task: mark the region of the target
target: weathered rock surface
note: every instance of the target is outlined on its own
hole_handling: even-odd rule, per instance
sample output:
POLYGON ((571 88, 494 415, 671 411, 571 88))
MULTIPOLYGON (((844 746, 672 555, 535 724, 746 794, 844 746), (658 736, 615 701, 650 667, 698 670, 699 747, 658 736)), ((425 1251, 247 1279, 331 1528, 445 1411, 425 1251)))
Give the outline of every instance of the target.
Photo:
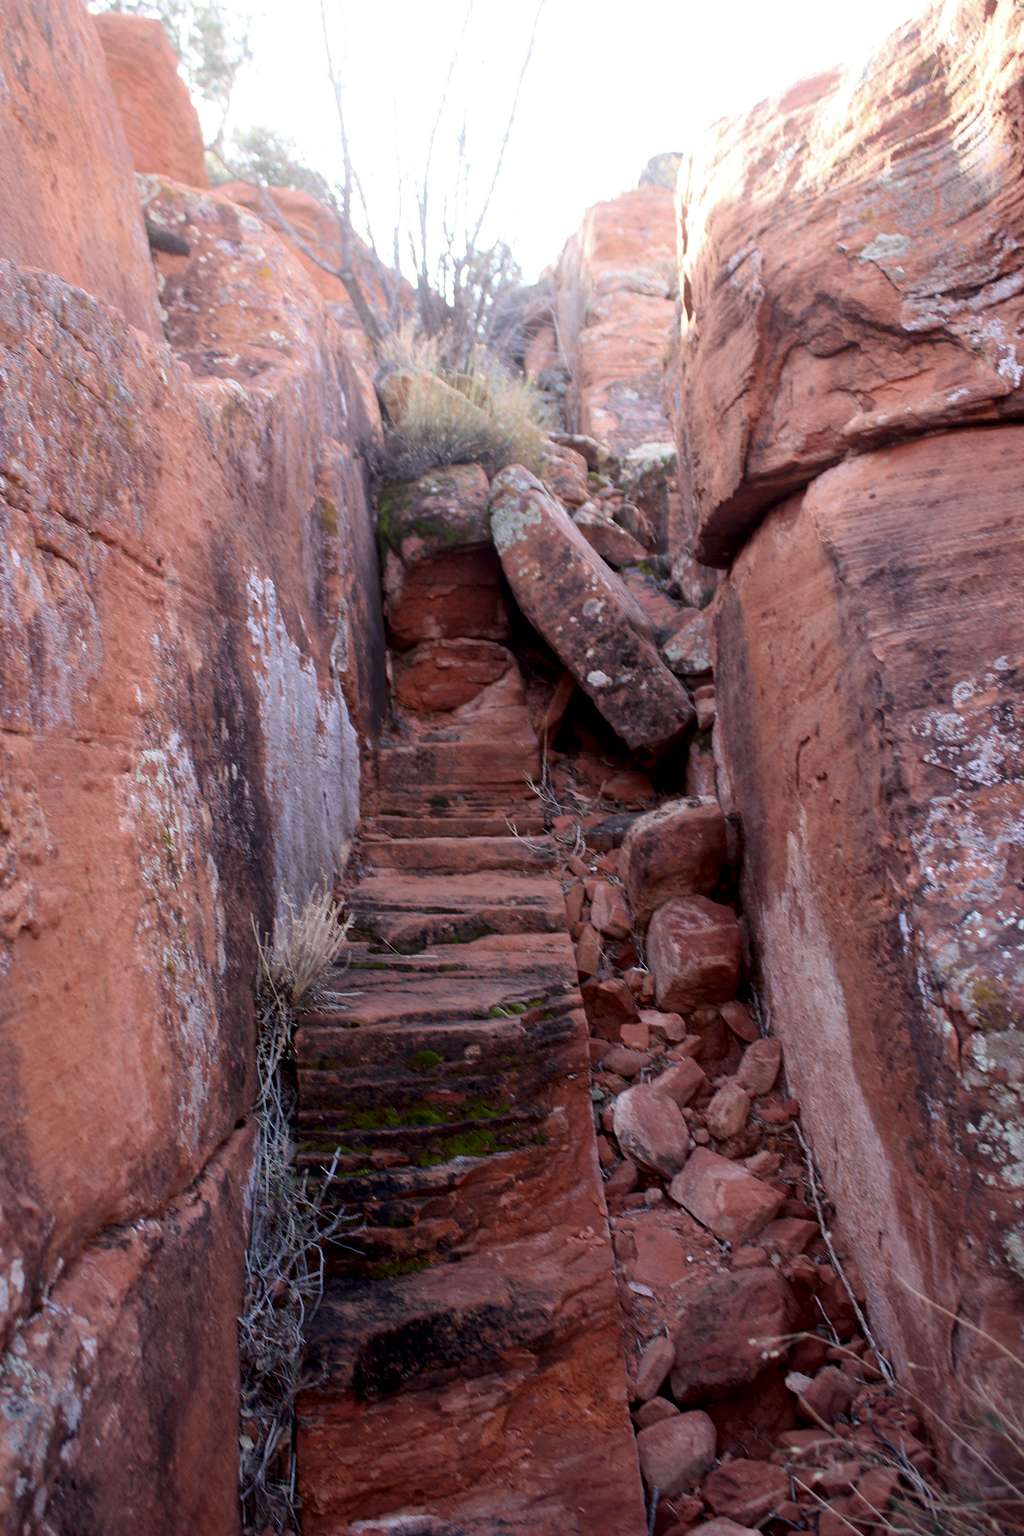
POLYGON ((735 914, 731 908, 702 896, 674 897, 658 908, 649 922, 647 940, 648 963, 654 976, 658 1009, 685 1013, 698 1006, 722 1002, 734 997, 740 976, 741 936, 735 914))
POLYGON ((238 1530, 238 1365, 236 1321, 243 1286, 244 1190, 250 1174, 252 1135, 244 1130, 233 1135, 211 1160, 197 1184, 155 1216, 142 1216, 103 1241, 91 1244, 52 1289, 45 1307, 26 1320, 5 1357, 0 1402, 5 1431, 0 1441, 0 1514, 5 1532, 146 1531, 158 1536, 177 1536, 184 1524, 192 1529, 229 1534, 238 1530))
POLYGON ((784 1281, 773 1268, 761 1267, 709 1276, 699 1288, 689 1290, 675 1333, 676 1364, 672 1374, 672 1393, 680 1404, 721 1397, 731 1389, 755 1380, 779 1349, 790 1315, 790 1298, 784 1281))
POLYGON ((486 688, 502 679, 511 671, 518 672, 514 657, 507 649, 490 641, 468 638, 427 641, 404 653, 399 653, 392 657, 394 698, 405 707, 415 712, 446 712, 471 702, 486 688))
POLYGON ((1021 1325, 1021 1168, 1016 1146, 1021 1075, 1019 1021, 1024 1003, 1024 949, 1019 928, 1022 709, 1020 592, 1024 578, 1019 428, 1003 426, 932 437, 863 456, 829 471, 769 516, 740 555, 718 607, 718 700, 730 784, 746 828, 745 903, 757 940, 771 1017, 786 1050, 790 1082, 865 1280, 875 1323, 901 1364, 927 1365, 932 1390, 949 1394, 984 1379, 989 1393, 1012 1390, 997 1360, 974 1334, 964 1335, 954 1360, 946 1317, 917 1301, 906 1285, 1001 1338, 1021 1325))
POLYGON ((93 23, 83 7, 66 0, 41 8, 30 0, 8 0, 3 17, 6 95, 0 122, 0 259, 55 274, 117 309, 129 323, 157 339, 161 334, 156 288, 127 143, 93 23))
POLYGON ((711 892, 718 882, 726 852, 725 819, 717 800, 693 798, 668 802, 633 821, 623 840, 622 879, 638 923, 644 926, 655 909, 673 897, 711 892))
POLYGON ((165 257, 163 299, 172 346, 147 335, 154 284, 132 175, 91 24, 76 4, 5 13, 10 90, 32 92, 0 128, 0 181, 15 186, 2 252, 43 271, 0 263, 0 666, 0 937, 6 1061, 0 1106, 1 1338, 35 1396, 3 1446, 2 1491, 25 1533, 54 1530, 237 1529, 237 1317, 247 1139, 234 1134, 252 1099, 252 917, 267 930, 287 894, 299 900, 342 861, 358 812, 360 769, 356 724, 371 736, 380 713, 381 637, 375 546, 355 439, 365 431, 354 373, 317 295, 270 230, 211 197, 161 183, 160 215, 188 232, 189 254, 165 257), (22 213, 35 219, 36 243, 22 241, 22 213))
POLYGON ((607 443, 618 455, 650 441, 664 441, 668 434, 661 402, 664 353, 672 329, 675 276, 675 224, 672 192, 661 186, 646 186, 590 208, 579 231, 563 250, 557 273, 559 335, 572 371, 571 408, 578 430, 607 443))
POLYGON ((736 1246, 750 1241, 777 1213, 782 1203, 783 1194, 750 1174, 735 1163, 703 1147, 696 1147, 685 1167, 673 1180, 669 1190, 669 1195, 719 1238, 736 1246))
POLYGON ((744 118, 714 125, 680 177, 684 209, 682 289, 684 299, 677 413, 681 471, 700 560, 726 564, 767 506, 850 453, 939 428, 1024 414, 1024 362, 1017 343, 1024 307, 1018 249, 1024 234, 1022 106, 1019 88, 1022 16, 1014 5, 962 0, 935 7, 896 33, 858 75, 824 74, 758 106, 744 118))
POLYGON ((91 17, 103 50, 108 75, 135 170, 163 176, 199 189, 208 185, 202 133, 197 112, 177 68, 177 60, 162 22, 145 16, 108 12, 91 17))
POLYGON ((499 472, 492 485, 491 529, 501 563, 520 607, 549 643, 623 741, 634 750, 656 754, 677 741, 693 721, 693 712, 684 689, 666 668, 644 632, 646 622, 622 585, 593 551, 562 509, 527 470, 514 466, 499 472))

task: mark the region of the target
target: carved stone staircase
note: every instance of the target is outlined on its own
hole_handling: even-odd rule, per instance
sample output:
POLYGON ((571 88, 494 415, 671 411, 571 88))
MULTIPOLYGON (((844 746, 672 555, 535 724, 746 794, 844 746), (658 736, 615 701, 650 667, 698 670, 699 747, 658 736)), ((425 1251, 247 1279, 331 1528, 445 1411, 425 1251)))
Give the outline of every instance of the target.
POLYGON ((359 1218, 359 1233, 330 1252, 326 1297, 311 1328, 309 1382, 298 1404, 300 1481, 305 1536, 384 1532, 641 1536, 646 1528, 633 1433, 628 1420, 618 1305, 589 1101, 586 1029, 560 888, 545 844, 538 804, 524 780, 538 771, 537 746, 524 709, 515 704, 475 716, 400 718, 380 751, 376 799, 362 845, 364 874, 347 899, 355 920, 350 962, 298 1028, 299 1162, 321 1168, 341 1148, 333 1195, 359 1218), (510 835, 509 819, 530 844, 510 835))

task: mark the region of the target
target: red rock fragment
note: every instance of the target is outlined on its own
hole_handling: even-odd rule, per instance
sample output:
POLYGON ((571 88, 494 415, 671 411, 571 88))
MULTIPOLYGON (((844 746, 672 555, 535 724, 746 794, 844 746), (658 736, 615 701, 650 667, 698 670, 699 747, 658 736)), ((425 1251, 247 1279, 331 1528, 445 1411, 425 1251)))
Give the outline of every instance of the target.
POLYGON ((726 851, 725 819, 717 800, 692 798, 672 801, 634 820, 622 842, 622 878, 639 926, 644 927, 655 909, 673 897, 708 893, 717 885, 726 851))
POLYGON ((725 1462, 710 1473, 703 1486, 705 1500, 716 1515, 732 1518, 743 1524, 757 1526, 789 1496, 789 1477, 781 1467, 766 1461, 736 1459, 725 1462))
POLYGON ((678 1107, 667 1094, 659 1093, 650 1085, 638 1085, 623 1092, 615 1101, 613 1127, 621 1149, 642 1166, 666 1178, 671 1178, 683 1167, 689 1151, 689 1131, 678 1107))
POLYGON ((652 1397, 650 1401, 644 1403, 634 1411, 632 1416, 637 1427, 642 1429, 678 1414, 680 1410, 665 1397, 652 1397))
POLYGON ((716 1140, 724 1141, 738 1134, 746 1124, 751 1102, 749 1095, 735 1079, 729 1079, 716 1091, 704 1110, 706 1128, 716 1140))
POLYGON ((581 991, 591 1033, 609 1039, 618 1039, 621 1024, 637 1022, 639 1016, 635 1001, 630 990, 621 977, 610 977, 599 980, 591 979, 584 982, 581 991))
POLYGON ((782 1054, 781 1042, 773 1038, 763 1038, 753 1042, 744 1053, 737 1075, 737 1081, 754 1097, 769 1093, 774 1086, 781 1068, 782 1054))
POLYGON ((682 1492, 699 1482, 714 1459, 717 1439, 714 1426, 707 1414, 700 1411, 692 1411, 673 1416, 642 1430, 637 1437, 637 1446, 643 1478, 649 1490, 656 1489, 668 1496, 682 1492))
POLYGON ((683 1012, 702 1004, 723 1002, 734 994, 739 981, 741 952, 740 929, 732 909, 701 896, 676 897, 657 909, 650 921, 647 942, 647 959, 655 979, 656 997, 659 1009, 683 1012))
POLYGON ((756 1041, 759 1037, 759 1029, 749 1009, 735 999, 721 1004, 720 1012, 727 1025, 737 1037, 748 1043, 756 1041))
POLYGON ((601 933, 612 939, 623 939, 630 933, 632 928, 632 918, 621 887, 612 885, 606 881, 599 881, 593 894, 590 920, 595 928, 601 933))
POLYGON ((682 1406, 704 1398, 719 1399, 738 1387, 755 1380, 786 1347, 780 1342, 788 1332, 791 1300, 786 1284, 773 1268, 766 1267, 735 1272, 723 1271, 709 1275, 703 1286, 687 1291, 687 1303, 675 1332, 676 1362, 671 1378, 673 1398, 682 1406))
POLYGON ((685 1058, 661 1073, 651 1084, 654 1091, 667 1095, 681 1108, 690 1103, 706 1082, 706 1075, 693 1058, 685 1058))
POLYGON ((646 1402, 657 1394, 673 1367, 675 1358, 674 1345, 666 1335, 662 1334, 651 1340, 644 1349, 637 1365, 632 1388, 632 1396, 642 1402, 646 1402))
POLYGON ((697 1148, 684 1169, 672 1180, 669 1195, 721 1239, 736 1244, 742 1244, 758 1233, 776 1214, 782 1202, 781 1193, 751 1175, 738 1165, 704 1148, 697 1148))

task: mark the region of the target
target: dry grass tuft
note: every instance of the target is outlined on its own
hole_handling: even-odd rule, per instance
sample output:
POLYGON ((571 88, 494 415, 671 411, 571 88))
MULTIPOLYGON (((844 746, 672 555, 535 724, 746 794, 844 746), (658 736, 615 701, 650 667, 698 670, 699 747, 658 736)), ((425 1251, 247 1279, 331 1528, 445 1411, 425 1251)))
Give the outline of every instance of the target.
POLYGON ((244 1532, 281 1534, 297 1530, 294 1401, 299 1382, 305 1329, 322 1296, 324 1272, 323 1246, 351 1223, 348 1216, 325 1211, 325 1196, 334 1178, 336 1162, 315 1178, 295 1172, 291 1129, 295 1099, 292 1048, 295 1013, 341 956, 350 924, 326 885, 298 909, 290 904, 268 943, 257 937, 259 972, 257 984, 257 1099, 253 1110, 257 1132, 251 1196, 251 1226, 246 1258, 246 1287, 239 1329, 241 1385, 240 1488, 244 1532))
MULTIPOLYGON (((411 480, 433 469, 460 463, 481 463, 491 474, 513 462, 537 471, 546 439, 546 409, 540 395, 526 379, 509 373, 492 355, 479 348, 464 368, 456 371, 445 366, 443 337, 419 337, 407 328, 388 338, 383 345, 384 362, 390 373, 404 376, 400 411, 387 429, 375 466, 380 480, 411 480)), ((390 410, 386 379, 382 389, 390 410)))

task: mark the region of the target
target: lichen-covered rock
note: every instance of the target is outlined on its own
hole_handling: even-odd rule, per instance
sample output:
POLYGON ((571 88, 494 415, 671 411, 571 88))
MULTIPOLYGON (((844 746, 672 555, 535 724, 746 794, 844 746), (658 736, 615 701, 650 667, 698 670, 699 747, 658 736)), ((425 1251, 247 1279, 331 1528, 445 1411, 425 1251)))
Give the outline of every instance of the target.
POLYGON ((681 472, 691 509, 698 559, 726 565, 766 507, 850 453, 960 423, 1024 415, 1024 356, 1019 341, 1024 302, 1017 252, 1024 235, 1024 107, 1019 86, 1023 15, 1014 4, 960 0, 936 6, 894 34, 865 69, 819 76, 735 119, 714 124, 680 177, 684 211, 682 283, 683 311, 677 416, 681 472))
POLYGON ((491 532, 506 575, 520 607, 560 657, 618 735, 634 750, 656 755, 677 741, 692 724, 693 712, 684 689, 667 669, 644 632, 646 622, 623 586, 590 547, 564 511, 527 470, 515 465, 498 473, 491 488, 491 532))
POLYGON ((163 176, 199 189, 208 185, 202 130, 184 81, 178 73, 176 57, 163 24, 154 18, 110 11, 91 17, 99 36, 113 93, 120 113, 122 125, 136 171, 163 176))
POLYGON ((378 498, 378 526, 381 539, 407 565, 455 551, 487 548, 490 543, 488 514, 489 482, 481 466, 469 464, 435 469, 408 483, 384 487, 378 498))
POLYGON ((950 1396, 983 1380, 990 1396, 1013 1390, 998 1355, 967 1329, 953 1369, 944 1314, 918 1301, 915 1291, 1000 1338, 1021 1326, 1024 1173, 1019 1135, 1024 999, 1024 939, 1019 926, 1020 841, 1024 824, 1024 704, 1019 593, 1024 587, 1020 427, 1007 425, 923 439, 865 455, 828 471, 770 515, 741 553, 719 600, 717 630, 719 723, 735 805, 746 825, 744 906, 757 943, 771 1018, 785 1049, 788 1078, 866 1283, 874 1319, 899 1360, 925 1364, 950 1396))

